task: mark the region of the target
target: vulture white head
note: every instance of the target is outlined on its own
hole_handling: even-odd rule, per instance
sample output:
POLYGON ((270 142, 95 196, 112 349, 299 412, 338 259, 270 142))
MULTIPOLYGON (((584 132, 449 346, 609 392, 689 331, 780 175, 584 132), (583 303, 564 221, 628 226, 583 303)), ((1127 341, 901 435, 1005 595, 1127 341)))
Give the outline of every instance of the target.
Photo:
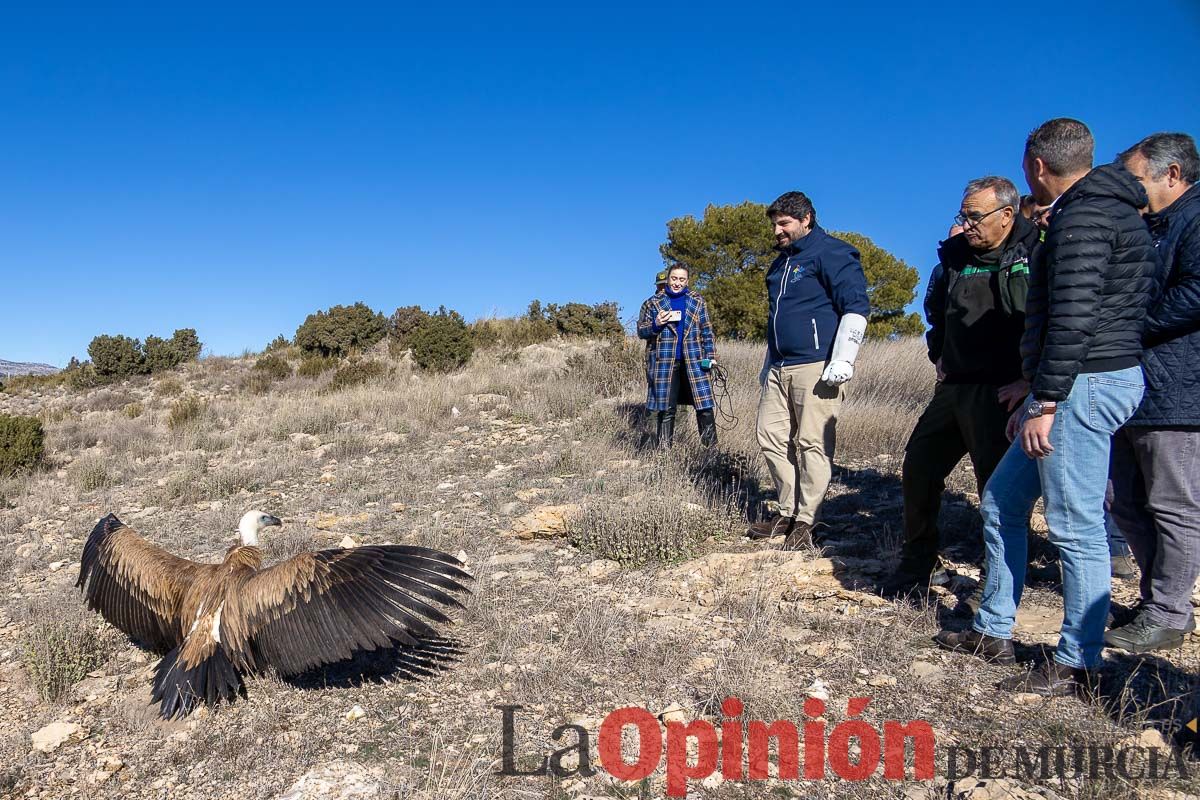
POLYGON ((281 526, 282 522, 279 518, 257 510, 250 510, 245 513, 240 520, 238 528, 242 545, 247 546, 257 547, 259 543, 258 535, 263 529, 273 526, 281 526))

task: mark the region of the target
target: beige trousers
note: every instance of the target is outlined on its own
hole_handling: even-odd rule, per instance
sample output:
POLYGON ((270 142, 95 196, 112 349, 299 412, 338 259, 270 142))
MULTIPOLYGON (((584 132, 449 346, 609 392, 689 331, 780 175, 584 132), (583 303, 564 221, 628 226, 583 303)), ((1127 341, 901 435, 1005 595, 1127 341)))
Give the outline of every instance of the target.
POLYGON ((835 445, 836 422, 845 387, 832 387, 819 380, 826 364, 818 363, 770 368, 762 389, 756 424, 757 439, 778 492, 780 515, 793 517, 799 522, 812 523, 830 482, 835 445))

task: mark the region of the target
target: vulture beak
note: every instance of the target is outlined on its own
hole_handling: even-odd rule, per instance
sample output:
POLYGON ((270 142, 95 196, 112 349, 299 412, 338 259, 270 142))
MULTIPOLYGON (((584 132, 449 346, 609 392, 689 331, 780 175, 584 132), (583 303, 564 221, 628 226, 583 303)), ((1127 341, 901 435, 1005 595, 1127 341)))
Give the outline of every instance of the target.
POLYGON ((264 527, 273 526, 282 526, 282 520, 277 517, 268 515, 262 523, 264 527))

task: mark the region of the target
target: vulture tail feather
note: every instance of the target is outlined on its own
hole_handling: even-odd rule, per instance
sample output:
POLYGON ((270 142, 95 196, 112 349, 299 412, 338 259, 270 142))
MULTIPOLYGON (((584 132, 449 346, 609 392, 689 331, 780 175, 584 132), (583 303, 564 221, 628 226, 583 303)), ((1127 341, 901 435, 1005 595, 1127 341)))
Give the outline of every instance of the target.
POLYGON ((160 702, 160 716, 167 720, 185 717, 200 704, 205 702, 212 707, 220 700, 232 701, 239 695, 246 696, 246 690, 242 677, 222 648, 217 647, 212 655, 190 669, 184 669, 178 662, 179 646, 164 656, 156 667, 152 688, 152 702, 160 702))

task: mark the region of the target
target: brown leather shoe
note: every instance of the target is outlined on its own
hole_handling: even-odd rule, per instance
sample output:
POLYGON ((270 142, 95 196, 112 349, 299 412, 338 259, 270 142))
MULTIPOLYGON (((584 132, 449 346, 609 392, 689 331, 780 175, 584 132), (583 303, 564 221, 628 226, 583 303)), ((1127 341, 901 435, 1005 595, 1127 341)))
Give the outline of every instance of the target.
POLYGON ((1031 693, 1051 697, 1067 696, 1090 693, 1094 686, 1094 676, 1087 670, 1063 665, 1052 659, 1026 674, 1012 677, 998 683, 996 688, 1017 693, 1031 693))
POLYGON ((1013 645, 1011 640, 994 637, 969 629, 962 632, 943 630, 933 637, 935 643, 945 649, 977 656, 990 663, 1005 665, 1012 665, 1016 663, 1013 645))
POLYGON ((793 517, 786 517, 776 514, 770 518, 748 525, 746 536, 753 540, 763 540, 786 535, 790 533, 795 522, 793 517))
POLYGON ((808 550, 813 548, 814 544, 812 536, 813 525, 810 523, 800 522, 796 522, 792 527, 781 548, 786 551, 795 551, 808 550))

